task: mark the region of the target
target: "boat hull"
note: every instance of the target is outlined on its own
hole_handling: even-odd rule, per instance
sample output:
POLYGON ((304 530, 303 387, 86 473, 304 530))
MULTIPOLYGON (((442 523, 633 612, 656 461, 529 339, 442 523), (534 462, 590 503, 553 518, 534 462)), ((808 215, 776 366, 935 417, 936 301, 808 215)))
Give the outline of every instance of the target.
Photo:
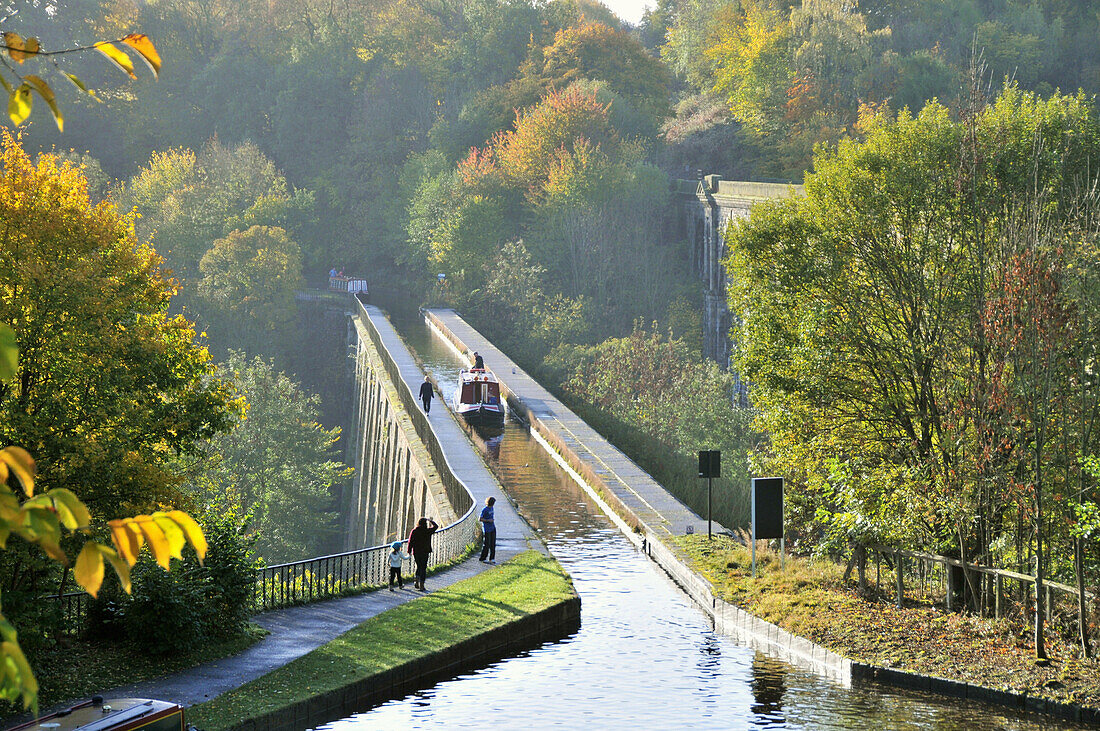
POLYGON ((456 413, 463 418, 467 424, 477 427, 502 427, 504 423, 504 413, 502 408, 498 405, 480 404, 482 405, 458 404, 455 409, 456 413))

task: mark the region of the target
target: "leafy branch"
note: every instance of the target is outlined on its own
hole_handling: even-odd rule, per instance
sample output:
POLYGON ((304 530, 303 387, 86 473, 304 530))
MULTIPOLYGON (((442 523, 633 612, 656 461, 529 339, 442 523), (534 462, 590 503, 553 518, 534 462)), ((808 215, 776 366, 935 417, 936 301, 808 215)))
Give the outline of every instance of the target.
POLYGON ((38 75, 20 73, 11 61, 20 66, 31 58, 45 58, 78 89, 99 101, 94 91, 90 89, 76 76, 62 69, 53 58, 62 55, 93 50, 99 51, 115 66, 124 72, 132 79, 137 78, 133 61, 128 54, 120 48, 119 44, 134 51, 147 65, 155 77, 159 77, 161 59, 152 41, 145 34, 130 34, 114 41, 99 41, 90 45, 51 51, 43 50, 37 37, 24 37, 14 31, 5 31, 3 35, 3 42, 0 46, 0 58, 11 75, 15 77, 16 84, 0 73, 0 84, 8 93, 7 113, 13 124, 18 126, 24 122, 32 111, 33 94, 37 93, 48 106, 59 130, 63 131, 63 116, 57 103, 56 96, 49 84, 38 75))

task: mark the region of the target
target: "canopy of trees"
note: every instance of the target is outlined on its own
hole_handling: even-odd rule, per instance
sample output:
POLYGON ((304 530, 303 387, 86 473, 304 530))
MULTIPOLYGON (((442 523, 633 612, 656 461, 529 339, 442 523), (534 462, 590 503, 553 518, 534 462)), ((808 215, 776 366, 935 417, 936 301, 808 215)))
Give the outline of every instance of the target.
POLYGON ((815 172, 807 176, 805 198, 760 207, 749 220, 729 230, 730 307, 738 314, 736 367, 749 381, 772 447, 766 452, 768 468, 796 478, 796 511, 807 541, 820 529, 837 541, 871 538, 998 563, 1049 571, 1044 543, 1059 542, 1060 574, 1070 573, 1078 511, 1091 511, 1098 495, 1084 461, 1096 453, 1098 384, 1093 371, 1097 333, 1095 160, 1100 152, 1100 124, 1083 96, 1038 97, 1009 86, 993 104, 958 122, 939 104, 929 104, 918 114, 864 118, 866 139, 815 159, 815 172))

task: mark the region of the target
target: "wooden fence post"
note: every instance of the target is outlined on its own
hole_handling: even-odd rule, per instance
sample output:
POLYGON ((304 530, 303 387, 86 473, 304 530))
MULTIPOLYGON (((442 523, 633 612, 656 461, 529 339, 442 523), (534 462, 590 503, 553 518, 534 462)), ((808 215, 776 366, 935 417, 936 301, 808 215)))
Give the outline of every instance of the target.
POLYGON ((1003 579, 1002 575, 998 573, 995 576, 995 618, 999 620, 1002 616, 1002 601, 1003 579))
POLYGON ((896 571, 896 592, 897 606, 900 610, 903 605, 904 591, 903 568, 903 557, 899 548, 896 553, 895 567, 896 571))

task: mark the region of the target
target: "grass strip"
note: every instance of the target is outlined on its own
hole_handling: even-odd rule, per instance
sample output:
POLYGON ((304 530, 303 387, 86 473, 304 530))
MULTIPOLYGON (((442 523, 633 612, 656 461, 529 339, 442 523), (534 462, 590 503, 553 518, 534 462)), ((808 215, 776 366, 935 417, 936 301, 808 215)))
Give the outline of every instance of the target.
POLYGON ((1100 707, 1100 660, 1082 657, 1072 638, 1048 626, 1047 649, 1053 659, 1048 665, 1036 664, 1030 627, 1018 621, 988 618, 962 613, 947 613, 938 605, 908 596, 902 608, 897 608, 892 590, 881 594, 872 587, 862 593, 853 581, 843 582, 843 567, 831 561, 788 556, 783 570, 777 555, 769 551, 758 551, 758 579, 752 579, 750 550, 729 538, 693 535, 674 539, 690 558, 691 567, 712 583, 716 596, 760 618, 848 658, 868 664, 1090 707, 1100 707))
POLYGON ((372 617, 334 640, 276 670, 241 687, 187 710, 188 722, 207 731, 220 731, 233 727, 244 720, 282 709, 314 696, 346 686, 421 657, 425 657, 477 635, 574 597, 572 582, 555 560, 530 550, 493 569, 372 617))

